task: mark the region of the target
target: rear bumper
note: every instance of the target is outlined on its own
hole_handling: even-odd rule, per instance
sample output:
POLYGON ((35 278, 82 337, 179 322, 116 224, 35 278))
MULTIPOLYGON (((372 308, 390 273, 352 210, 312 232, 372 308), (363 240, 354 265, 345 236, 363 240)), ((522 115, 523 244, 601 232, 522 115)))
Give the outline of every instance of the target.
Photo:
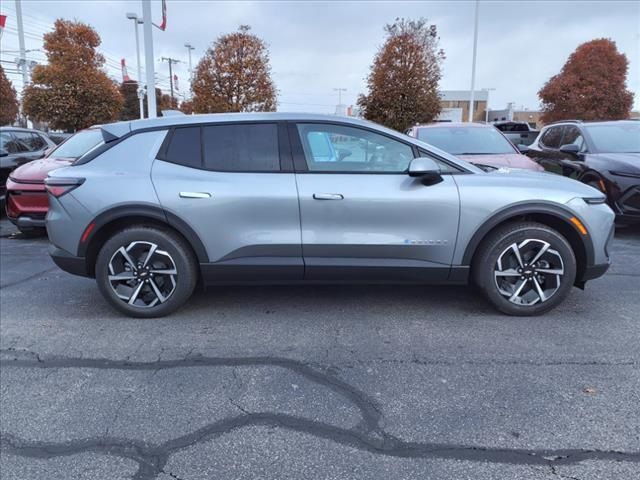
POLYGON ((86 267, 86 262, 84 257, 78 257, 69 253, 64 250, 59 248, 52 244, 49 245, 49 254, 56 265, 63 270, 69 273, 80 276, 89 277, 86 267))
MULTIPOLYGON (((20 183, 8 178, 6 186, 7 187, 6 196, 6 207, 7 216, 12 219, 19 219, 23 216, 36 220, 42 219, 44 223, 44 218, 49 208, 49 200, 43 183, 20 183)), ((45 227, 43 223, 37 226, 45 227)))
POLYGON ((45 219, 44 215, 36 216, 22 215, 16 218, 8 216, 8 218, 10 221, 21 229, 38 228, 45 228, 45 219))

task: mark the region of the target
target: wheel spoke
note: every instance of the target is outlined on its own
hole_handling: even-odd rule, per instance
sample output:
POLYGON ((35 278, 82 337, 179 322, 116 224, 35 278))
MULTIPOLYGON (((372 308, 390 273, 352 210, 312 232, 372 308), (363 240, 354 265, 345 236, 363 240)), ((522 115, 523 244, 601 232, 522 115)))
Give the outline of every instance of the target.
POLYGON ((153 269, 149 272, 158 275, 176 275, 178 270, 174 269, 157 269, 155 270, 153 269))
POLYGON ((524 267, 524 263, 521 257, 519 246, 515 243, 514 243, 508 248, 512 249, 520 267, 524 267))
POLYGON ((535 277, 532 280, 533 282, 538 295, 541 301, 542 302, 546 301, 547 297, 541 287, 541 286, 538 281, 535 277))
POLYGON ((166 297, 163 295, 153 279, 149 279, 149 283, 151 286, 160 303, 164 303, 166 301, 166 297))
POLYGON ((530 260, 529 264, 535 264, 550 247, 550 244, 546 242, 545 241, 543 245, 533 259, 530 260))
POLYGON ((125 281, 135 279, 135 273, 131 271, 125 271, 115 275, 109 275, 109 281, 125 281))
POLYGON ((505 269, 507 270, 497 271, 494 272, 496 277, 520 277, 522 274, 515 269, 505 269))
POLYGON ((519 297, 519 296, 522 290, 526 284, 526 280, 521 280, 515 291, 514 291, 509 299, 511 302, 518 303, 514 301, 519 297))
POLYGON ((143 268, 146 267, 153 256, 157 248, 158 248, 156 244, 151 244, 151 246, 147 255, 147 256, 144 261, 142 266, 143 268))
POLYGON ((125 259, 129 264, 133 270, 136 270, 136 264, 129 254, 127 250, 123 247, 119 247, 121 248, 117 250, 125 259))
POLYGON ((564 273, 564 269, 560 268, 561 269, 543 268, 537 268, 536 271, 540 273, 548 274, 553 275, 563 275, 564 273))
POLYGON ((140 282, 136 288, 135 289, 128 301, 128 305, 133 305, 137 299, 142 288, 144 284, 143 282, 140 282))

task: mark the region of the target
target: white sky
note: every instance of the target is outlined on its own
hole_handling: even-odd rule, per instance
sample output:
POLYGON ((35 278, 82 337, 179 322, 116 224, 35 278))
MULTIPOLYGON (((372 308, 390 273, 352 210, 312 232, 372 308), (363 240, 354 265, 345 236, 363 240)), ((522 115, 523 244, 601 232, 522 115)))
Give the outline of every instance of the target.
MULTIPOLYGON (((177 58, 185 62, 174 67, 183 93, 188 85, 186 41, 194 45, 193 65, 217 36, 236 30, 239 24, 251 24, 252 31, 269 44, 273 77, 279 92, 279 110, 332 113, 338 100, 334 87, 346 88, 342 102, 353 105, 359 93, 365 92, 367 74, 375 53, 384 40, 383 26, 397 17, 415 18, 424 17, 437 26, 446 58, 440 88, 444 90, 466 90, 470 88, 474 1, 362 1, 272 2, 189 0, 167 0, 168 28, 164 33, 154 28, 155 67, 163 90, 168 91, 168 64, 159 61, 161 56, 177 58)), ((601 37, 611 38, 630 61, 628 88, 636 94, 634 108, 640 110, 640 1, 495 1, 481 0, 480 6, 476 88, 496 88, 490 95, 490 108, 503 108, 508 101, 534 110, 539 104, 537 92, 548 78, 558 72, 572 51, 582 42, 601 37)), ((136 77, 133 22, 125 18, 126 11, 141 14, 141 0, 22 0, 27 49, 42 49, 42 36, 58 17, 83 21, 95 27, 102 39, 101 51, 107 58, 107 72, 120 81, 119 60, 125 57, 130 77, 136 77)), ((9 16, 0 47, 3 68, 11 70, 18 48, 14 0, 1 0, 0 11, 9 16)), ((153 1, 154 22, 159 23, 161 14, 160 2, 153 1)), ((45 54, 36 51, 29 54, 29 58, 43 63, 45 54)), ((21 88, 21 75, 8 73, 17 89, 21 88)))

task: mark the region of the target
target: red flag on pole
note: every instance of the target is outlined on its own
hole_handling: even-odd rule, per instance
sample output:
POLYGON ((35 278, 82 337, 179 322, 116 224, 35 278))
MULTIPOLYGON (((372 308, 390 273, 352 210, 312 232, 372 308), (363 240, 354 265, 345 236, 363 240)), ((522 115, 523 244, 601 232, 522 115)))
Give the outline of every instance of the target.
POLYGON ((6 23, 7 16, 5 15, 0 15, 0 39, 2 36, 2 34, 4 30, 6 23))
POLYGON ((126 65, 124 57, 121 60, 121 66, 123 82, 127 82, 131 81, 130 76, 129 78, 126 65))
POLYGON ((162 0, 162 22, 160 25, 152 24, 161 30, 164 31, 166 30, 167 21, 166 6, 166 0, 162 0))

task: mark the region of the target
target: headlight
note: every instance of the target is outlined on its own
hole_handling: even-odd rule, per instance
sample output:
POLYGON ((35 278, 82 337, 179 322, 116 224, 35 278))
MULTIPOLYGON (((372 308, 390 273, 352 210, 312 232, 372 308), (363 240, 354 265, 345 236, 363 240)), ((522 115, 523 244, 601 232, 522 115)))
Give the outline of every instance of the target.
POLYGON ((609 172, 615 176, 619 176, 633 178, 639 178, 640 180, 640 173, 629 172, 611 171, 609 172))

